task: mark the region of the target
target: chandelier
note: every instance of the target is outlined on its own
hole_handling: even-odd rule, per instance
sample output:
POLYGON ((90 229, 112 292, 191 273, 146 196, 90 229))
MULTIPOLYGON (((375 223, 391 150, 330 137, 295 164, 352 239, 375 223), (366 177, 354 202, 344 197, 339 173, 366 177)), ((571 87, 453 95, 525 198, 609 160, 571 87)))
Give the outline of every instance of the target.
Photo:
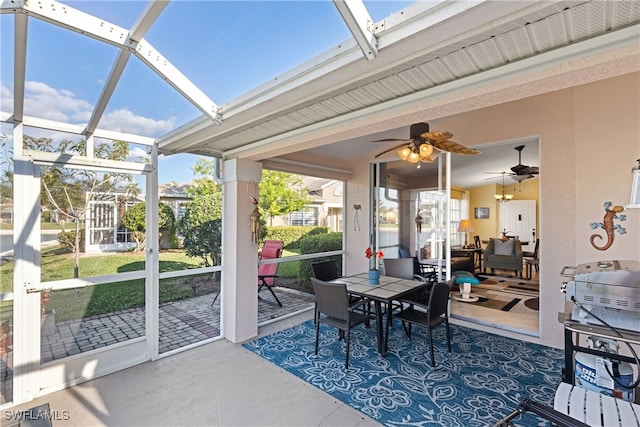
POLYGON ((505 194, 505 176, 506 172, 502 172, 502 192, 501 194, 497 194, 495 195, 495 199, 499 202, 506 202, 510 201, 513 197, 513 195, 511 194, 505 194))

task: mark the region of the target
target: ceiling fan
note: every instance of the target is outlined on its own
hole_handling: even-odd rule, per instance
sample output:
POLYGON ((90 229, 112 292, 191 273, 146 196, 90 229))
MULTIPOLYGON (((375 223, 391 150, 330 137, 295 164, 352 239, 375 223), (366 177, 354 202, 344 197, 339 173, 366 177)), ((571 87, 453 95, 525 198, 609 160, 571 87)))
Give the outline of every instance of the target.
POLYGON ((534 178, 534 176, 539 174, 539 167, 535 166, 531 166, 523 165, 521 159, 522 150, 525 148, 525 145, 521 145, 513 148, 518 151, 519 155, 518 164, 509 169, 513 172, 508 173, 504 172, 485 172, 491 174, 502 174, 504 177, 504 174, 508 175, 516 181, 521 182, 527 179, 534 178))
POLYGON ((373 142, 395 142, 402 141, 402 143, 381 152, 374 157, 377 158, 389 152, 396 150, 399 157, 411 163, 426 162, 432 162, 441 154, 439 150, 464 155, 476 155, 481 153, 477 150, 469 148, 450 140, 453 136, 451 132, 430 131, 428 123, 415 123, 410 126, 410 139, 401 139, 391 138, 372 141, 373 142))
MULTIPOLYGON (((521 163, 521 157, 522 151, 525 147, 525 145, 521 145, 513 148, 518 151, 519 155, 519 161, 518 165, 511 167, 512 172, 519 176, 530 175, 535 175, 539 173, 539 167, 535 166, 526 166, 521 163)), ((534 178, 531 176, 527 178, 534 178)))

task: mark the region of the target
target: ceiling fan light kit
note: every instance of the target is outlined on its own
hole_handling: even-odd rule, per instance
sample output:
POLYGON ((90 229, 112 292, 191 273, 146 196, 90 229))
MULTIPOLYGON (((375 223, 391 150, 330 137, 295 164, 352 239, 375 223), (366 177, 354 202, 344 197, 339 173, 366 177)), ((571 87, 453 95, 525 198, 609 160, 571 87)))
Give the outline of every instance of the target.
POLYGON ((428 123, 417 123, 410 126, 410 139, 387 139, 372 141, 376 142, 402 141, 402 144, 383 151, 375 156, 376 158, 388 152, 395 150, 399 158, 410 163, 418 163, 418 169, 420 166, 419 162, 431 163, 440 155, 438 150, 447 151, 455 154, 470 155, 476 155, 481 153, 477 150, 469 148, 450 140, 454 135, 449 132, 430 132, 428 123))

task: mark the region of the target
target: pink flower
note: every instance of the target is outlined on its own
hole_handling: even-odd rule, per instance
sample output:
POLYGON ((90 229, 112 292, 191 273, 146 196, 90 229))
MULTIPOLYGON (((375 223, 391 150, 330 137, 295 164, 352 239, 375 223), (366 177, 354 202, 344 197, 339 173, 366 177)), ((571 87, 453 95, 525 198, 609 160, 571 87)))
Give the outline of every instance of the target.
POLYGON ((382 259, 384 255, 382 251, 379 251, 375 252, 375 257, 373 250, 369 247, 367 247, 365 251, 365 256, 366 258, 371 260, 370 264, 370 268, 371 270, 375 270, 377 269, 377 265, 376 258, 378 259, 382 259))

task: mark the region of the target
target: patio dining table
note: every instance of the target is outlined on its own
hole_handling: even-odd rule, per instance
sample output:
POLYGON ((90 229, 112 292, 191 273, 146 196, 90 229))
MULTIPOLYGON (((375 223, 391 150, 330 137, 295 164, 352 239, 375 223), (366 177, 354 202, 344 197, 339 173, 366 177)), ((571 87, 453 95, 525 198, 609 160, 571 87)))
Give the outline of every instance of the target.
POLYGON ((357 274, 357 275, 341 277, 329 282, 334 283, 342 283, 346 284, 347 291, 350 295, 365 298, 373 302, 375 307, 377 334, 377 343, 378 351, 382 356, 386 356, 388 344, 389 329, 391 322, 391 311, 393 301, 401 299, 418 290, 432 286, 432 283, 406 279, 389 276, 380 276, 379 285, 371 285, 369 282, 368 273, 357 274), (386 307, 386 319, 383 319, 383 313, 382 306, 384 303, 386 307))

